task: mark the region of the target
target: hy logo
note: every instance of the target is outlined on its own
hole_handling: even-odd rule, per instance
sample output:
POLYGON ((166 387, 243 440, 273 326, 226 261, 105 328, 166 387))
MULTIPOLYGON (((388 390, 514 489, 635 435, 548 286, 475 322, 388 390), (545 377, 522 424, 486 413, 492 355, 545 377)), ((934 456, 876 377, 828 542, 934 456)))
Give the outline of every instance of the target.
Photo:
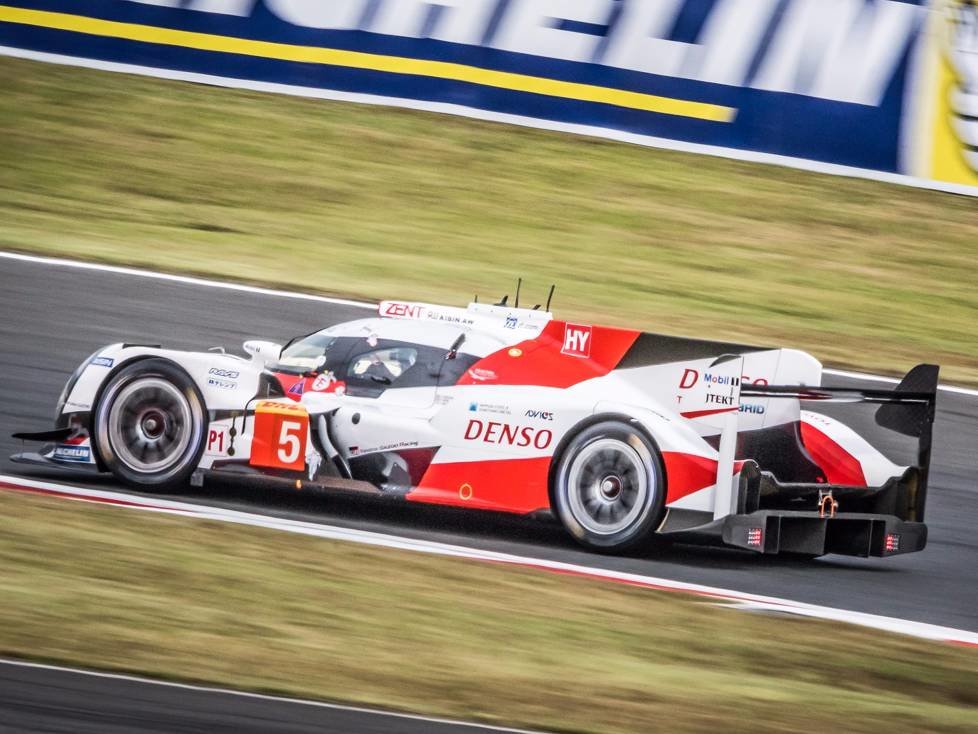
POLYGON ((590 357, 592 336, 592 328, 589 326, 584 326, 569 324, 565 326, 564 340, 561 352, 568 355, 585 358, 590 357))
POLYGON ((956 76, 956 83, 949 91, 951 126, 962 147, 962 154, 968 166, 978 173, 978 0, 954 0, 948 8, 946 56, 956 76))

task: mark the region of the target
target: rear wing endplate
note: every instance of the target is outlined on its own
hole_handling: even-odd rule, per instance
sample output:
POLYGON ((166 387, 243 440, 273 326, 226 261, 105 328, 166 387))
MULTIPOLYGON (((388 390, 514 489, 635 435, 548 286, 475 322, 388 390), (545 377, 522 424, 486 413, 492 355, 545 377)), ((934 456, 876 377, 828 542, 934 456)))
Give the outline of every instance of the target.
POLYGON ((918 494, 918 506, 922 517, 925 502, 932 445, 932 428, 936 413, 936 401, 939 372, 939 365, 921 364, 910 370, 894 389, 873 389, 768 385, 742 385, 740 394, 744 396, 774 398, 789 398, 804 401, 815 401, 839 403, 867 403, 880 405, 875 417, 876 423, 880 426, 918 439, 918 452, 917 465, 920 475, 918 494))

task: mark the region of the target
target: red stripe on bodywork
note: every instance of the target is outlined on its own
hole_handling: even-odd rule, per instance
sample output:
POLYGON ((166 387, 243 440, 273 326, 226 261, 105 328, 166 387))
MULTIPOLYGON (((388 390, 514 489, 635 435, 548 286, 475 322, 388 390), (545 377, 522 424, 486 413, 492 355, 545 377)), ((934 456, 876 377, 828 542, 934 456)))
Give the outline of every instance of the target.
POLYGON ((551 457, 432 464, 425 473, 419 485, 408 493, 406 498, 413 501, 524 514, 549 508, 548 480, 551 457))
POLYGON ((589 356, 583 357, 563 352, 567 323, 560 321, 550 321, 538 337, 494 352, 473 365, 459 381, 458 385, 531 385, 549 387, 566 388, 586 380, 606 375, 615 368, 640 335, 638 331, 598 326, 590 327, 589 356))
MULTIPOLYGON (((697 491, 701 490, 716 484, 718 467, 718 461, 697 455, 678 452, 663 452, 662 457, 665 467, 667 482, 667 504, 674 502, 697 491)), ((734 461, 734 474, 739 473, 743 465, 743 461, 734 461)))
POLYGON ((802 443, 815 462, 825 473, 827 481, 831 484, 847 486, 868 486, 860 463, 857 459, 838 443, 821 431, 802 420, 801 425, 802 443))
MULTIPOLYGON (((424 475, 419 485, 408 493, 407 500, 429 503, 524 514, 551 507, 548 489, 551 459, 547 457, 526 459, 510 459, 432 464, 424 475)), ((667 480, 667 503, 672 503, 690 494, 714 485, 716 481, 718 463, 715 459, 678 452, 664 452, 662 456, 667 480)), ((743 462, 734 462, 734 474, 741 470, 743 462)))
POLYGON ((739 409, 735 407, 733 408, 705 409, 706 410, 690 411, 681 413, 681 416, 688 419, 692 419, 712 415, 731 412, 735 412, 739 409))

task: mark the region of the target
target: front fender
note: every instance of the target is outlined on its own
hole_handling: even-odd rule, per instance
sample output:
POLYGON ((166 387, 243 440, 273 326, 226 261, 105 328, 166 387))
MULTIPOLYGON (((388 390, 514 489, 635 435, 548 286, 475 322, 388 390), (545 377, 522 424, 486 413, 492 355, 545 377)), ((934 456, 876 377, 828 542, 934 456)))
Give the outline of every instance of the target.
POLYGON ((97 352, 82 369, 74 385, 66 396, 60 415, 93 411, 98 397, 103 387, 120 369, 141 359, 156 357, 170 360, 187 372, 203 396, 209 411, 243 410, 247 403, 258 391, 261 368, 249 361, 232 355, 171 350, 148 346, 130 346, 123 344, 112 344, 97 352))

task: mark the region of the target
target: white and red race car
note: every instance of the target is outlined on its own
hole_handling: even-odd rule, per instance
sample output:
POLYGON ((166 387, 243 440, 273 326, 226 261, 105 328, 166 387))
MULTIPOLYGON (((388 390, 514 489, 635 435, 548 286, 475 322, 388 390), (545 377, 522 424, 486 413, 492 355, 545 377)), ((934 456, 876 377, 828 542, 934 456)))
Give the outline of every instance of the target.
POLYGON ((110 472, 136 489, 160 490, 190 483, 201 487, 211 476, 256 477, 289 488, 316 486, 331 491, 357 491, 409 501, 524 514, 551 511, 577 541, 596 549, 621 552, 658 534, 688 541, 720 543, 765 553, 888 555, 922 550, 927 539, 923 518, 938 367, 918 365, 895 390, 821 389, 821 365, 811 355, 791 349, 754 348, 555 320, 548 311, 475 303, 465 309, 389 301, 380 304, 378 317, 335 325, 287 344, 245 342, 248 359, 224 353, 177 351, 137 344, 114 344, 98 351, 75 370, 58 401, 56 430, 16 437, 48 442, 39 453, 19 454, 13 460, 110 472), (803 401, 881 402, 877 423, 920 439, 917 466, 897 466, 837 419, 802 409, 803 401))

